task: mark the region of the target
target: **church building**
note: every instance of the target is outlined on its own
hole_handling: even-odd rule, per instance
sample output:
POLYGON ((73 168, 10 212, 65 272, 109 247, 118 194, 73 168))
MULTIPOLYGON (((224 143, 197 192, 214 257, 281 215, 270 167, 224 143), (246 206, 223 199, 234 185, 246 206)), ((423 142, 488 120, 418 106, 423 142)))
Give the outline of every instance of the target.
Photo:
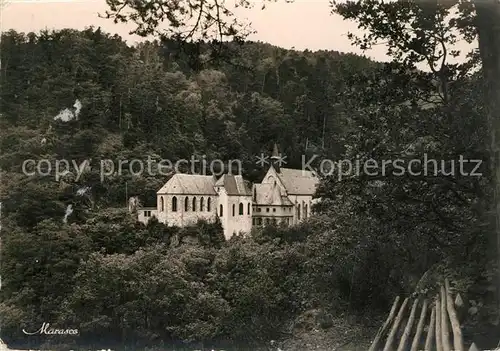
POLYGON ((138 208, 138 220, 146 224, 153 216, 157 218, 159 222, 174 226, 186 226, 196 223, 200 218, 211 222, 218 217, 221 221, 226 240, 237 233, 249 233, 254 226, 264 226, 272 223, 277 224, 294 225, 307 218, 311 215, 311 207, 314 203, 313 199, 319 180, 313 172, 309 171, 279 167, 280 156, 275 144, 271 158, 271 165, 261 183, 250 186, 241 175, 224 174, 218 179, 214 176, 197 175, 177 173, 173 175, 157 193, 157 208, 138 208))

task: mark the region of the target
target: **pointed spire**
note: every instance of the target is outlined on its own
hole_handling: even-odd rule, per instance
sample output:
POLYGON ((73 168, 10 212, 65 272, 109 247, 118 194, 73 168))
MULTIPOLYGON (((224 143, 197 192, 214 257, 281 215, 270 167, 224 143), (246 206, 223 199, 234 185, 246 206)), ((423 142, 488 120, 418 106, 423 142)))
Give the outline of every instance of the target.
POLYGON ((278 152, 278 147, 276 143, 274 143, 273 150, 271 157, 271 159, 279 159, 280 157, 279 150, 278 152))
POLYGON ((270 158, 271 160, 271 166, 275 169, 277 173, 280 173, 280 165, 281 155, 279 152, 278 147, 276 143, 274 143, 273 150, 273 151, 270 158))

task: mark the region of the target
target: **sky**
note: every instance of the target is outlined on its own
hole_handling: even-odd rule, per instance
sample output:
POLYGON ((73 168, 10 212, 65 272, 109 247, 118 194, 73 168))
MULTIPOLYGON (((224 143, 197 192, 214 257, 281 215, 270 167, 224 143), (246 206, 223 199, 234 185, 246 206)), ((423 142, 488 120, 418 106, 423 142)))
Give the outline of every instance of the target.
MULTIPOLYGON (((235 13, 239 18, 251 23, 252 28, 258 32, 247 39, 265 42, 288 49, 294 48, 298 50, 330 50, 363 54, 361 50, 353 46, 347 36, 347 32, 361 33, 354 22, 344 20, 339 16, 331 13, 329 0, 297 0, 293 3, 286 3, 282 0, 275 3, 266 3, 266 7, 263 11, 259 2, 251 9, 234 9, 235 13)), ((38 31, 42 29, 61 29, 66 28, 83 29, 88 26, 92 25, 112 34, 117 33, 131 44, 144 39, 128 34, 134 28, 132 24, 114 24, 112 20, 99 18, 98 14, 104 14, 107 8, 105 0, 0 0, 7 3, 3 8, 1 28, 3 31, 11 29, 22 32, 38 31)), ((367 56, 378 61, 387 61, 386 49, 382 44, 364 53, 367 56)))
MULTIPOLYGON (((340 16, 330 14, 329 0, 296 0, 295 3, 266 3, 266 9, 262 10, 258 5, 251 9, 234 9, 237 16, 251 23, 257 34, 250 36, 250 40, 267 42, 287 49, 294 48, 298 50, 308 49, 313 51, 322 49, 348 52, 363 53, 352 46, 346 35, 348 31, 352 31, 357 29, 354 23, 344 21, 340 16)), ((2 31, 13 29, 22 32, 38 31, 45 28, 52 29, 72 28, 77 29, 83 29, 89 25, 99 26, 105 31, 113 34, 117 33, 130 43, 141 41, 140 37, 127 34, 133 29, 133 25, 115 24, 110 20, 99 18, 98 13, 104 14, 107 8, 105 0, 7 0, 3 12, 2 31)), ((386 61, 385 48, 379 46, 366 55, 380 61, 386 61)))

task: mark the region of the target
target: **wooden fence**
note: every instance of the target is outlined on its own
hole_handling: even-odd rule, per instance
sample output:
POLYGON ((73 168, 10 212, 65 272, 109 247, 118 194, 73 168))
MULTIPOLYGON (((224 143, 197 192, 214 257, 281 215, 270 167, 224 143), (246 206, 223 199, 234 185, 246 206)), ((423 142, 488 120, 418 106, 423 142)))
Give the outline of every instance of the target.
POLYGON ((407 298, 400 304, 400 297, 396 298, 385 322, 379 330, 369 350, 370 351, 453 351, 478 350, 474 344, 465 349, 459 319, 457 313, 457 307, 450 290, 449 281, 445 280, 444 284, 440 286, 440 291, 434 299, 413 299, 407 298))

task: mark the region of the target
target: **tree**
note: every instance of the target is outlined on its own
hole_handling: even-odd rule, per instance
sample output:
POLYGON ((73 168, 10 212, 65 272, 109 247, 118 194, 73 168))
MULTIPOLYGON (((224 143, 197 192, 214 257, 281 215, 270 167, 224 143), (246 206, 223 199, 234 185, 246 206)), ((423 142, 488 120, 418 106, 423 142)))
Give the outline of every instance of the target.
MULTIPOLYGON (((486 121, 490 134, 489 148, 492 172, 494 227, 491 232, 491 247, 496 249, 497 270, 500 266, 500 165, 499 161, 500 143, 499 135, 500 127, 500 2, 494 0, 480 1, 467 1, 459 0, 422 2, 418 1, 408 1, 386 2, 379 0, 357 0, 344 3, 332 3, 333 11, 348 19, 357 21, 360 28, 369 31, 362 38, 349 33, 350 38, 364 50, 377 43, 383 42, 388 45, 388 54, 397 62, 412 69, 419 63, 425 63, 434 76, 433 79, 438 82, 440 95, 443 99, 447 98, 450 85, 454 78, 470 74, 478 62, 482 64, 485 110, 486 121), (469 53, 467 62, 460 64, 450 64, 448 58, 457 56, 461 53, 452 47, 460 38, 472 43, 475 39, 479 39, 479 58, 476 51, 469 53)), ((500 309, 500 268, 497 275, 497 301, 500 309)))
MULTIPOLYGON (((157 0, 145 2, 130 0, 105 0, 110 9, 105 16, 117 22, 132 22, 137 26, 132 33, 143 36, 156 35, 173 37, 182 40, 204 40, 216 38, 220 41, 227 39, 239 40, 243 39, 250 33, 245 23, 235 18, 234 14, 224 1, 212 0, 183 0, 179 1, 157 0), (166 21, 169 27, 165 29, 159 29, 159 25, 166 21), (125 10, 133 10, 127 14, 125 10)), ((249 0, 236 0, 235 7, 249 8, 253 6, 249 0)), ((277 0, 265 0, 274 2, 277 0)))
POLYGON ((490 135, 490 160, 493 174, 494 198, 493 204, 494 206, 495 229, 492 236, 492 244, 494 244, 496 235, 497 261, 497 289, 499 312, 500 310, 500 2, 496 1, 475 1, 477 17, 476 22, 479 38, 479 49, 483 66, 483 77, 485 85, 485 89, 486 113, 490 135))
MULTIPOLYGON (((176 40, 179 44, 179 48, 191 57, 191 67, 198 67, 205 61, 212 61, 230 57, 234 53, 229 46, 224 45, 224 41, 232 41, 240 43, 252 32, 249 24, 237 19, 232 11, 223 0, 182 0, 178 1, 160 0, 147 1, 125 0, 105 0, 109 7, 104 17, 109 19, 113 19, 115 23, 122 22, 133 23, 137 26, 131 33, 145 37, 151 35, 176 40), (208 57, 200 58, 201 47, 210 48, 208 57), (166 22, 167 28, 159 27, 166 22)), ((250 8, 254 6, 250 0, 236 0, 234 7, 250 8)), ((275 2, 278 0, 264 0, 275 2)), ((264 2, 262 9, 266 8, 264 2)), ((285 0, 289 2, 294 0, 285 0)))

